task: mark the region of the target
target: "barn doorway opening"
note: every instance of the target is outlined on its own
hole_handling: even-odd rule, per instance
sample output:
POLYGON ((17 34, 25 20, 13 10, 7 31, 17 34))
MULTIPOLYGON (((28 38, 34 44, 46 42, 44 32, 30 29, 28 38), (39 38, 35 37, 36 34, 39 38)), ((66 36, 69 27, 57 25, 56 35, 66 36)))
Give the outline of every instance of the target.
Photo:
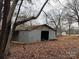
POLYGON ((49 36, 49 31, 41 31, 41 41, 48 40, 49 36))

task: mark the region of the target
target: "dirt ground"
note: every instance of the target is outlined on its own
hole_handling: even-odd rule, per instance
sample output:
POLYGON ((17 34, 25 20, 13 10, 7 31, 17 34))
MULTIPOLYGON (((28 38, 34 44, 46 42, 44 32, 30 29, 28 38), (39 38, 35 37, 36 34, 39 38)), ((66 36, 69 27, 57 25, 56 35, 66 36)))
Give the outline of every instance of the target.
POLYGON ((10 52, 11 52, 10 56, 8 56, 8 59, 79 59, 79 36, 60 36, 62 37, 57 37, 58 40, 54 41, 44 41, 35 43, 27 44, 16 44, 12 43, 11 46, 10 52))

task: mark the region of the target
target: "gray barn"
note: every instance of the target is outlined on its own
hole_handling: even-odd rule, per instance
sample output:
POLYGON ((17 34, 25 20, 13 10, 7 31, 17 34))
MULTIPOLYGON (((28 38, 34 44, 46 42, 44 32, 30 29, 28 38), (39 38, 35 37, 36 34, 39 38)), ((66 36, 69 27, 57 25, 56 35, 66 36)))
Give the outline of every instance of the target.
POLYGON ((24 42, 29 43, 41 41, 48 40, 55 39, 55 30, 49 26, 45 24, 43 25, 41 25, 28 27, 25 29, 21 30, 21 28, 19 31, 19 29, 15 31, 14 36, 13 34, 14 39, 16 37, 15 41, 16 40, 17 40, 21 42, 24 42))

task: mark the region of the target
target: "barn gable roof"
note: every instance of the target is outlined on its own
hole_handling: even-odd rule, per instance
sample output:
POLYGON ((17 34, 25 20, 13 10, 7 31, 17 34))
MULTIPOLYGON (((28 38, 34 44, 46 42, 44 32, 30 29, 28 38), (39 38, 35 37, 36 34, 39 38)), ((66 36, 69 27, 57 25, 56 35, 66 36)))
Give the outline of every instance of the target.
POLYGON ((25 30, 26 31, 30 31, 38 28, 39 27, 45 26, 54 31, 57 31, 55 29, 50 26, 46 24, 42 24, 44 25, 38 25, 25 27, 20 27, 22 26, 16 27, 16 29, 14 30, 18 31, 25 30))

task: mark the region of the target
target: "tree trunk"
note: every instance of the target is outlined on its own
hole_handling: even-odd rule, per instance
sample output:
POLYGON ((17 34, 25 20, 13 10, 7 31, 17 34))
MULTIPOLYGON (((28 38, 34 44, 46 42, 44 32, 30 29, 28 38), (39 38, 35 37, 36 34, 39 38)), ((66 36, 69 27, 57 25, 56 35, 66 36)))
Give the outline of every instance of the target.
MULTIPOLYGON (((2 49, 3 51, 3 47, 5 46, 3 46, 4 42, 3 37, 4 39, 5 30, 7 23, 7 17, 9 12, 10 4, 10 0, 5 0, 4 3, 3 15, 2 26, 1 35, 0 46, 2 49)), ((8 31, 7 30, 7 32, 8 32, 8 31)))
MULTIPOLYGON (((10 41, 9 37, 10 36, 9 33, 10 35, 11 25, 11 21, 15 8, 18 1, 19 0, 13 0, 13 3, 10 9, 10 1, 12 0, 5 0, 4 6, 4 10, 3 8, 4 12, 3 18, 2 27, 1 37, 0 46, 1 50, 0 51, 1 55, 4 55, 4 56, 1 56, 0 59, 3 58, 5 58, 3 57, 7 54, 4 53, 6 53, 5 49, 6 50, 8 43, 7 45, 8 41, 10 41), (9 12, 9 10, 10 10, 10 11, 9 12), (9 40, 8 40, 8 39, 9 39, 9 40)), ((8 50, 8 49, 7 48, 7 50, 8 50)))
POLYGON ((2 18, 2 10, 3 4, 3 0, 0 0, 0 22, 2 18))
MULTIPOLYGON (((79 20, 78 22, 78 30, 79 28, 79 20)), ((79 35, 79 30, 78 33, 79 35)))
POLYGON ((69 27, 69 35, 71 34, 70 30, 71 32, 70 28, 70 24, 69 27))
MULTIPOLYGON (((61 36, 61 19, 59 17, 59 24, 58 25, 59 29, 58 27, 59 31, 58 29, 59 33, 59 36, 61 36)), ((61 16, 60 15, 60 17, 61 17, 61 16)))
POLYGON ((57 35, 58 31, 58 26, 56 26, 55 36, 58 36, 58 33, 57 35))
POLYGON ((16 6, 18 1, 20 0, 13 0, 13 3, 10 9, 9 13, 7 17, 7 25, 5 33, 5 38, 3 39, 6 39, 5 44, 4 52, 6 56, 8 53, 7 51, 9 50, 11 37, 12 37, 12 30, 13 28, 11 22, 12 17, 16 6), (8 32, 7 33, 7 31, 8 31, 8 32))
POLYGON ((0 59, 4 57, 1 55, 5 55, 4 54, 5 42, 7 38, 5 40, 5 34, 6 36, 5 31, 8 33, 6 34, 8 35, 9 30, 6 31, 6 28, 5 30, 7 23, 7 17, 9 12, 10 6, 10 0, 4 0, 4 4, 3 15, 2 26, 1 30, 0 43, 0 49, 1 47, 0 52, 0 59))
POLYGON ((57 29, 55 32, 55 36, 57 36, 57 29))
POLYGON ((61 24, 59 27, 59 31, 58 29, 59 33, 59 36, 61 36, 61 24))
MULTIPOLYGON (((77 18, 78 25, 78 29, 79 27, 79 15, 77 15, 78 19, 77 18)), ((79 31, 78 32, 79 34, 79 31)))

